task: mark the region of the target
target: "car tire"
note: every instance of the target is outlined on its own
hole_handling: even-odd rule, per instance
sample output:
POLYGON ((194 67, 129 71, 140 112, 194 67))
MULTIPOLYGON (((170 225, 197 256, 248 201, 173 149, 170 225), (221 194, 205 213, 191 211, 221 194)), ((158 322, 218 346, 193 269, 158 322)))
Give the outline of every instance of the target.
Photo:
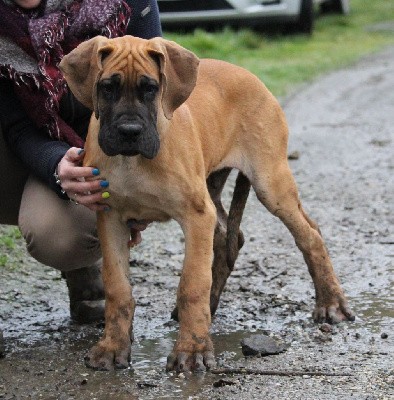
POLYGON ((309 35, 312 34, 314 25, 314 15, 313 0, 301 0, 300 11, 299 18, 296 27, 298 32, 304 33, 309 35))
POLYGON ((346 15, 349 14, 350 8, 350 0, 331 0, 321 4, 320 8, 322 13, 337 13, 346 15))

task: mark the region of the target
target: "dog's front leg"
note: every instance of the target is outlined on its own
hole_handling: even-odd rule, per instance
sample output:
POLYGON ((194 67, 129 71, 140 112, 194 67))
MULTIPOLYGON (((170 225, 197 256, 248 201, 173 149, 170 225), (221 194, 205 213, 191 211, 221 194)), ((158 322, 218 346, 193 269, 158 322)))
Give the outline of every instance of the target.
POLYGON ((212 281, 212 274, 211 269, 213 254, 213 236, 216 223, 216 212, 208 194, 203 206, 192 210, 181 223, 185 238, 185 258, 177 295, 178 316, 180 325, 178 337, 173 350, 167 359, 167 370, 187 371, 189 370, 202 371, 215 365, 213 346, 209 333, 211 320, 210 307, 210 293, 212 281))
POLYGON ((103 266, 102 273, 104 285, 106 302, 105 313, 105 329, 102 338, 91 350, 85 360, 86 366, 100 370, 108 370, 125 368, 129 367, 133 316, 135 305, 129 280, 129 251, 128 242, 130 234, 128 227, 115 212, 99 212, 97 226, 103 257, 103 266))

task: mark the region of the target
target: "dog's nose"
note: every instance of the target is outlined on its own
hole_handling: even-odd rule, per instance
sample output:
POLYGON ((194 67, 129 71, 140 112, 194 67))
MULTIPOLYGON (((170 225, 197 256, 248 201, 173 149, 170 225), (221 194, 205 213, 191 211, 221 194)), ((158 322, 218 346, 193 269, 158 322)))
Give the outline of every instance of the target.
POLYGON ((129 122, 127 123, 123 123, 119 125, 118 124, 118 129, 119 133, 125 135, 125 136, 136 137, 140 135, 142 131, 143 127, 140 123, 133 123, 129 122))

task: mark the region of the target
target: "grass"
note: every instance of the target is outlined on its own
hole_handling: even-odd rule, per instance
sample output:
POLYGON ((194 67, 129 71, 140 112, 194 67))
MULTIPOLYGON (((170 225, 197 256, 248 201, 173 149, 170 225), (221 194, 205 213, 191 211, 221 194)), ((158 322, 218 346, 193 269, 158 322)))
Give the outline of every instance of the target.
POLYGON ((22 235, 17 227, 4 226, 0 226, 0 267, 9 267, 14 268, 19 261, 20 250, 20 246, 22 235))
POLYGON ((312 36, 302 35, 287 35, 258 33, 248 29, 233 30, 229 28, 216 32, 206 32, 200 29, 196 30, 192 33, 182 34, 165 32, 164 37, 175 41, 194 52, 200 57, 215 58, 225 60, 244 67, 258 76, 276 96, 283 96, 287 94, 300 84, 310 81, 319 75, 338 68, 349 65, 363 56, 380 50, 386 46, 394 43, 394 31, 371 31, 370 26, 377 23, 390 21, 394 24, 394 3, 390 0, 351 0, 351 11, 349 15, 319 15, 316 19, 315 28, 312 36))

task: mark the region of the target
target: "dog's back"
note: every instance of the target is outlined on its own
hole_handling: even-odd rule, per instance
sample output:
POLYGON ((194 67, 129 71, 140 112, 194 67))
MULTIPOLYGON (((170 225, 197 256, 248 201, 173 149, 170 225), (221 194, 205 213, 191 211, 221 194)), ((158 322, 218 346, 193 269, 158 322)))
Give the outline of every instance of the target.
POLYGON ((182 121, 186 125, 185 118, 190 120, 186 123, 193 126, 193 135, 198 134, 205 160, 207 176, 213 171, 228 167, 246 170, 245 159, 260 157, 268 151, 276 157, 285 160, 287 155, 288 128, 284 114, 277 100, 262 82, 253 74, 241 67, 223 61, 210 59, 200 60, 196 85, 186 102, 174 112, 172 125, 179 125, 182 121), (249 140, 252 135, 254 140, 249 140))

